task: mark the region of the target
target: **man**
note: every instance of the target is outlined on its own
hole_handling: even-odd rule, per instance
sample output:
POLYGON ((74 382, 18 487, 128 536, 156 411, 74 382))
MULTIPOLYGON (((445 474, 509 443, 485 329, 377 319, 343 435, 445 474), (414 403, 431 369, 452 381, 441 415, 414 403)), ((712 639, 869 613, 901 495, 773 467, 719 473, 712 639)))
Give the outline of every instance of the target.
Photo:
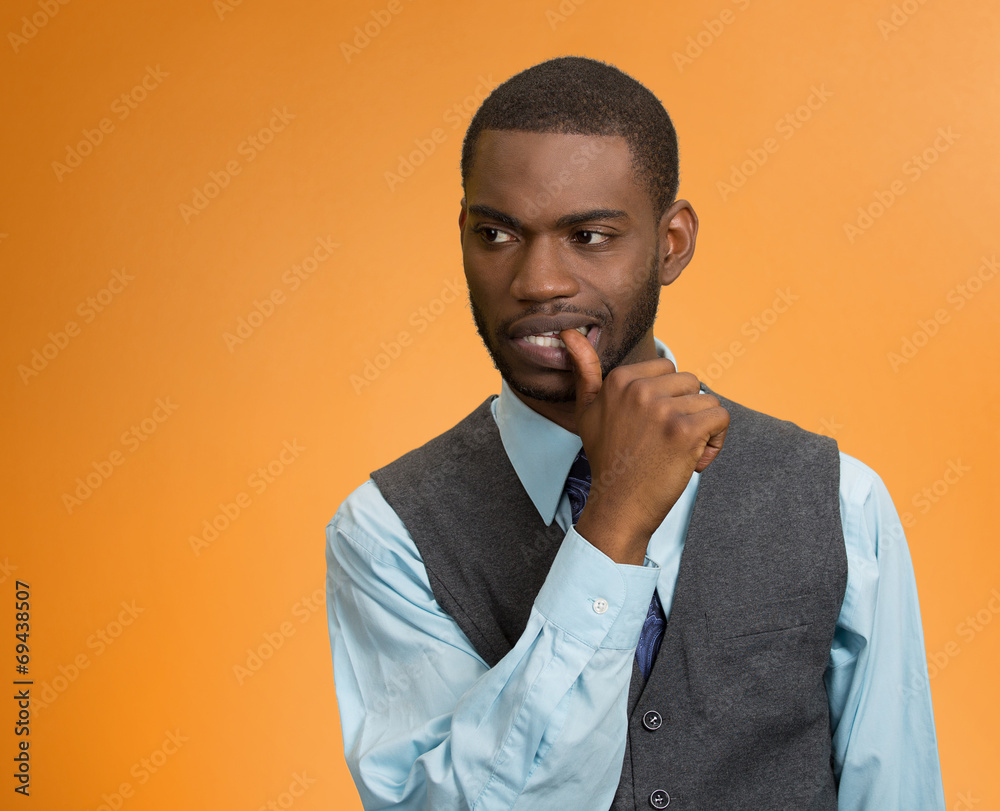
POLYGON ((467 132, 461 160, 464 190, 459 225, 474 323, 502 378, 501 390, 451 430, 375 473, 344 501, 328 528, 328 604, 335 679, 347 760, 366 808, 497 809, 944 809, 915 583, 902 529, 885 487, 871 470, 837 450, 836 443, 712 394, 689 373, 677 372, 671 352, 652 335, 660 288, 674 281, 693 256, 698 221, 690 204, 677 198, 677 145, 668 113, 648 90, 613 67, 588 59, 564 58, 542 63, 507 80, 482 104, 467 132))

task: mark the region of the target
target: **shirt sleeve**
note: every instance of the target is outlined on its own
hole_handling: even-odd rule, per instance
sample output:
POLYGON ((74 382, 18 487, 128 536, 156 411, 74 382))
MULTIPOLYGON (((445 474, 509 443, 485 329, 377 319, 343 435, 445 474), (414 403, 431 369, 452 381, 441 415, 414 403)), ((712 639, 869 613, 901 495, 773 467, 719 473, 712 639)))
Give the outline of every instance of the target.
POLYGON ((826 680, 830 700, 835 774, 839 782, 838 811, 944 811, 945 807, 921 621, 914 574, 904 532, 888 492, 880 478, 871 469, 846 454, 841 454, 841 512, 849 571, 845 597, 834 638, 826 680))
POLYGON ((526 629, 512 650, 490 669, 451 617, 435 601, 419 553, 401 521, 370 480, 348 497, 327 528, 327 604, 336 691, 347 762, 366 809, 500 809, 605 808, 611 805, 620 777, 626 738, 626 706, 634 653, 659 571, 655 565, 635 566, 617 564, 569 528, 532 608, 526 629))

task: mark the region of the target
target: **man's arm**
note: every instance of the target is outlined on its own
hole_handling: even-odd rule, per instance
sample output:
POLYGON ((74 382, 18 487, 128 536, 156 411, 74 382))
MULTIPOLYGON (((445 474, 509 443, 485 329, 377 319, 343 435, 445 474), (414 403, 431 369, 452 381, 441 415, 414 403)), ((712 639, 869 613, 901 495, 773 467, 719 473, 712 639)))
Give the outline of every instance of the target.
POLYGON ((841 513, 850 575, 826 676, 831 708, 835 773, 839 780, 839 811, 894 811, 899 810, 944 811, 945 807, 916 584, 903 529, 884 483, 869 467, 841 453, 841 513))
POLYGON ((491 670, 477 654, 457 625, 436 603, 415 544, 370 480, 345 501, 327 529, 328 609, 335 682, 347 761, 366 808, 501 809, 602 808, 610 805, 620 778, 626 734, 626 705, 634 651, 660 569, 616 564, 570 528, 536 599, 526 629, 513 649, 491 670))

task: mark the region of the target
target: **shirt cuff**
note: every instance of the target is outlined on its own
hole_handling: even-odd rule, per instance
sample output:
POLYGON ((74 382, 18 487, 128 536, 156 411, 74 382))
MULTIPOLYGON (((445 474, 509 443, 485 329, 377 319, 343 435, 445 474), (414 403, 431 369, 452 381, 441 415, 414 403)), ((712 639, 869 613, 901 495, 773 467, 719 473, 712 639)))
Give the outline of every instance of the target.
POLYGON ((557 553, 546 579, 535 600, 534 606, 549 622, 593 648, 620 649, 635 649, 661 569, 648 559, 643 566, 616 563, 570 527, 557 553))

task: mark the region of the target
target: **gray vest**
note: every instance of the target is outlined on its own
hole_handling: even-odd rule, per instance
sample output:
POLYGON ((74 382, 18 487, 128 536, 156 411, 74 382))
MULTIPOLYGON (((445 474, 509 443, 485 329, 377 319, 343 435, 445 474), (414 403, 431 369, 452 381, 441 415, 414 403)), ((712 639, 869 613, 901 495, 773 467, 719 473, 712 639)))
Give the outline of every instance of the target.
MULTIPOLYGON (((701 475, 665 634, 647 683, 634 663, 629 695, 627 749, 612 810, 662 808, 709 811, 786 809, 836 811, 829 708, 823 677, 846 585, 847 563, 839 510, 839 459, 836 441, 719 398, 732 417, 722 452, 701 475)), ((421 555, 437 602, 453 618, 491 668, 509 652, 520 636, 564 534, 556 521, 547 528, 522 486, 504 450, 490 406, 491 396, 455 427, 371 475, 380 491, 407 527, 421 555)))

